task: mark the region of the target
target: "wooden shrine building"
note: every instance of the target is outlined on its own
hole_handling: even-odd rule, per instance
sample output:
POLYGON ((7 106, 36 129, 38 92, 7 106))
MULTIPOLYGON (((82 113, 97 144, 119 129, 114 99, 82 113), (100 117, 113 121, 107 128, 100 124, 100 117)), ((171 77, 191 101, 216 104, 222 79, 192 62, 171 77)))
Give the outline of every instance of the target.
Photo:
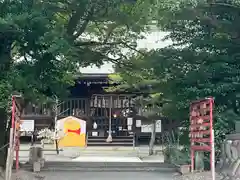
MULTIPOLYGON (((69 98, 61 100, 57 109, 58 111, 58 119, 70 116, 85 120, 87 125, 87 145, 109 145, 106 141, 110 130, 113 141, 109 144, 114 145, 134 146, 141 142, 141 137, 150 137, 150 133, 145 129, 143 133, 143 125, 141 124, 141 120, 134 117, 128 117, 126 112, 131 110, 134 105, 132 100, 136 93, 107 93, 104 89, 112 85, 108 80, 108 74, 84 74, 79 77, 76 80, 75 86, 70 87, 70 93, 69 98)), ((22 118, 24 120, 34 120, 35 124, 35 129, 38 130, 53 125, 54 119, 53 104, 29 104, 24 110, 22 118)), ((177 123, 170 121, 161 121, 161 131, 168 131, 173 128, 177 127, 177 123)))

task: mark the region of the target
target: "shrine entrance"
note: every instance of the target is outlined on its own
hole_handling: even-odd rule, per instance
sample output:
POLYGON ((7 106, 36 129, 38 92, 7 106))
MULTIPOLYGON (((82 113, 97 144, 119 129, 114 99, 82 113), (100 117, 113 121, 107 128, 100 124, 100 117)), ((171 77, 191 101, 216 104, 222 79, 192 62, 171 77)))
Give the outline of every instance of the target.
POLYGON ((92 124, 92 128, 88 130, 90 132, 89 136, 107 137, 111 132, 112 137, 124 136, 128 136, 133 133, 132 132, 132 127, 130 128, 127 120, 128 118, 124 112, 126 111, 124 110, 131 108, 133 105, 132 100, 130 96, 122 95, 115 95, 117 94, 111 95, 100 95, 96 94, 92 96, 90 106, 90 116, 92 124))

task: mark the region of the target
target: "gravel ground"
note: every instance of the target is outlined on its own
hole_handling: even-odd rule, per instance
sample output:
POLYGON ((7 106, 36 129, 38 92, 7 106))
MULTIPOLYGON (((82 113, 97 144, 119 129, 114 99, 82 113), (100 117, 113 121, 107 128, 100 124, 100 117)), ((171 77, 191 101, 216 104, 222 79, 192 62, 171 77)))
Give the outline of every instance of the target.
MULTIPOLYGON (((136 176, 138 180, 150 180, 148 179, 155 180, 212 180, 210 172, 197 173, 184 175, 184 176, 170 174, 166 173, 150 172, 77 172, 67 171, 63 172, 63 171, 48 172, 34 173, 22 171, 20 171, 17 175, 15 174, 13 175, 12 180, 64 180, 68 179, 75 180, 81 179, 96 180, 132 180, 136 178, 136 176)), ((222 178, 218 175, 216 175, 216 180, 220 180, 222 178)))
MULTIPOLYGON (((193 173, 181 176, 175 176, 175 179, 178 180, 212 180, 211 172, 203 172, 199 173, 193 173)), ((221 176, 217 174, 216 175, 216 180, 221 180, 221 176)))
POLYGON ((173 180, 174 178, 172 174, 165 173, 151 172, 78 172, 64 171, 66 172, 60 171, 57 171, 53 172, 42 172, 38 174, 27 172, 22 172, 18 174, 18 178, 15 177, 17 176, 13 176, 12 180, 65 180, 69 179, 74 180, 82 179, 95 180, 123 180, 121 179, 128 180, 132 180, 136 178, 139 180, 150 180, 148 179, 155 180, 173 180))

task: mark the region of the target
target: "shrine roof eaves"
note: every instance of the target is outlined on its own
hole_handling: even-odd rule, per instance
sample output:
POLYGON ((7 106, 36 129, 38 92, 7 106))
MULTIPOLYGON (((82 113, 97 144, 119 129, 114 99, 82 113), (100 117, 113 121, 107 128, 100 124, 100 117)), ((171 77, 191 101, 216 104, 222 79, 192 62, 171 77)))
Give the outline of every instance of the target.
POLYGON ((83 73, 82 74, 78 74, 77 73, 76 78, 108 78, 108 76, 112 73, 83 73))

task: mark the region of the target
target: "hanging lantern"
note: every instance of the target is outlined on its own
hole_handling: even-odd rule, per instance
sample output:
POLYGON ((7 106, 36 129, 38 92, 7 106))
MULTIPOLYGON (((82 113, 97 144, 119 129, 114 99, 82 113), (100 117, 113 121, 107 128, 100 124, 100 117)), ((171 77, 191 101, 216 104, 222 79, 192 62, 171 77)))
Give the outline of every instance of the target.
POLYGON ((93 129, 97 129, 98 126, 96 122, 94 122, 93 125, 93 129))
POLYGON ((116 118, 120 116, 121 114, 121 112, 120 111, 116 111, 115 113, 114 111, 113 117, 116 118))

